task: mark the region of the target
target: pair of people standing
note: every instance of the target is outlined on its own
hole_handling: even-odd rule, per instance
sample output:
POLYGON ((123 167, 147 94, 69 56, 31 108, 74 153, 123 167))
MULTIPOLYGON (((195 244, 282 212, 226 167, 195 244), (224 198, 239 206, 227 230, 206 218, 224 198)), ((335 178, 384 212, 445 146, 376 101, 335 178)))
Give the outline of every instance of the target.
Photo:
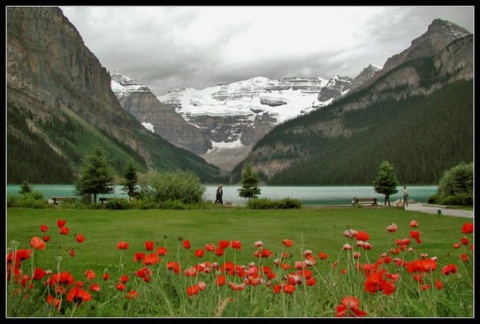
POLYGON ((221 184, 217 187, 216 194, 216 198, 214 204, 222 204, 223 206, 223 185, 221 184))

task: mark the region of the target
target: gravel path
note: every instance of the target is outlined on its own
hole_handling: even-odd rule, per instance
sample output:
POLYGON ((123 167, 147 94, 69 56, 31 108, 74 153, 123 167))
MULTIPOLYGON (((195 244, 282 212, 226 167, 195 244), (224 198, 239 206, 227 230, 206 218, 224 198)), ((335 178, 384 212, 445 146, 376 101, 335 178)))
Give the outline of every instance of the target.
POLYGON ((434 214, 448 215, 449 216, 469 218, 474 219, 474 213, 473 211, 454 209, 446 208, 445 206, 437 205, 431 205, 419 203, 410 204, 404 209, 410 211, 416 211, 434 214))

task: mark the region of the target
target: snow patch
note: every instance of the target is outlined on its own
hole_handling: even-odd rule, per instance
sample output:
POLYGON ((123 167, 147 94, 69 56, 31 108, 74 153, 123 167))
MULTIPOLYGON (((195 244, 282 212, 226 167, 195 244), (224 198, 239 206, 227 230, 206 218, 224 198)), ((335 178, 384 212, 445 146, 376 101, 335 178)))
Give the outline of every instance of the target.
POLYGON ((142 124, 145 128, 153 133, 154 133, 154 125, 150 123, 146 122, 142 122, 142 124))
POLYGON ((212 143, 212 149, 209 149, 206 154, 207 154, 211 153, 220 149, 237 149, 246 147, 242 144, 240 139, 237 139, 237 140, 230 142, 219 142, 211 141, 212 143))

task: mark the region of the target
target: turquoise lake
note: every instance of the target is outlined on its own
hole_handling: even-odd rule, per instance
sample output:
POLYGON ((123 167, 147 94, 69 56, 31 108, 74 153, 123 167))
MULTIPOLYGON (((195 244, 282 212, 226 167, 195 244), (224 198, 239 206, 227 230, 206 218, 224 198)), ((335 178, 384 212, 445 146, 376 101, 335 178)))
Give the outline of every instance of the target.
MULTIPOLYGON (((261 191, 260 198, 279 199, 288 198, 297 199, 301 201, 303 205, 343 205, 350 204, 354 196, 355 197, 377 198, 378 202, 383 202, 384 198, 382 194, 376 194, 372 186, 260 186, 261 191)), ((53 185, 31 184, 32 190, 43 192, 45 199, 60 196, 74 196, 74 185, 53 185)), ((409 198, 419 202, 425 203, 429 197, 437 192, 437 186, 412 186, 407 188, 409 192, 409 198)), ((239 197, 238 192, 240 185, 225 185, 223 199, 224 203, 230 203, 240 205, 244 205, 249 200, 239 197)), ((204 199, 214 201, 215 199, 216 185, 205 185, 206 190, 204 199)), ((115 193, 107 195, 100 195, 100 197, 127 197, 120 187, 116 187, 115 193)), ((7 194, 18 194, 21 185, 7 185, 7 194)), ((397 187, 398 192, 390 197, 391 202, 401 198, 403 187, 397 187)))

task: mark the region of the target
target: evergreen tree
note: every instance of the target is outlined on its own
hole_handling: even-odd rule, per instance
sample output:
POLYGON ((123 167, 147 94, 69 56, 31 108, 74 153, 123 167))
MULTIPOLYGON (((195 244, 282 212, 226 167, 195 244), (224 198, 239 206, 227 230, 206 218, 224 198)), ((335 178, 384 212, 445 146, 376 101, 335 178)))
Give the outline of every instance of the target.
POLYGON ((390 195, 397 193, 398 190, 396 189, 399 184, 393 165, 389 161, 385 160, 380 163, 378 174, 376 178, 373 182, 375 192, 382 194, 384 194, 385 199, 384 204, 390 206, 390 195))
POLYGON ((21 185, 19 193, 22 195, 32 192, 31 188, 30 187, 30 186, 26 180, 24 180, 21 185))
POLYGON ((130 163, 125 167, 123 175, 124 178, 121 183, 123 187, 123 190, 126 191, 130 199, 136 195, 137 194, 136 189, 138 179, 137 172, 135 168, 132 163, 130 163))
POLYGON ((257 198, 259 194, 260 196, 261 190, 259 187, 259 183, 258 176, 254 173, 250 164, 246 164, 243 170, 241 180, 242 188, 238 189, 240 197, 251 199, 249 198, 257 198))
POLYGON ((78 176, 75 183, 76 194, 81 195, 90 194, 94 194, 94 203, 96 203, 98 194, 108 194, 114 192, 114 186, 113 182, 114 178, 114 172, 107 158, 99 147, 95 147, 94 152, 85 157, 78 176))

